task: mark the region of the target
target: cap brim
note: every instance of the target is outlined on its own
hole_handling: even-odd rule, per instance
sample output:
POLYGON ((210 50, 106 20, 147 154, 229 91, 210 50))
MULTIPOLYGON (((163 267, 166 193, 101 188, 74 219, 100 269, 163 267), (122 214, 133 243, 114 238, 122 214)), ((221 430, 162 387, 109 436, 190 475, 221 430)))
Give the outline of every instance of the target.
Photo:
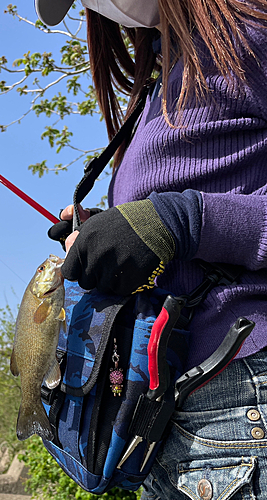
POLYGON ((45 24, 49 26, 54 26, 60 23, 64 18, 74 1, 75 0, 35 0, 35 6, 36 12, 40 20, 45 24))

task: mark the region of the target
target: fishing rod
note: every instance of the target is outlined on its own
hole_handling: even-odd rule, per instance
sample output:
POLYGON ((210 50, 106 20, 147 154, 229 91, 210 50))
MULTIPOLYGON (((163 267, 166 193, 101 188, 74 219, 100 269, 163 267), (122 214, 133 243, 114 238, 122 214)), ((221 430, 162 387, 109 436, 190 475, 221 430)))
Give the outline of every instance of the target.
POLYGON ((43 207, 25 193, 9 181, 3 176, 0 173, 0 182, 23 200, 54 224, 58 223, 59 219, 57 218, 43 207))

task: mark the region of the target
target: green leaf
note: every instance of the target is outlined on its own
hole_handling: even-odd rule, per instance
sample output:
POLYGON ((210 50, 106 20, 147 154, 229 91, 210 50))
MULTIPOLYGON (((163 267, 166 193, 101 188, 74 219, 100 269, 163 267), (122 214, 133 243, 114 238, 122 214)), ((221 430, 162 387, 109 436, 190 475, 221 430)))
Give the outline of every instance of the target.
POLYGON ((81 84, 78 81, 80 77, 79 76, 75 76, 71 79, 68 79, 67 82, 67 90, 69 94, 72 90, 73 95, 76 96, 81 88, 81 84))
POLYGON ((46 165, 47 160, 43 160, 41 163, 37 163, 35 164, 29 165, 28 170, 31 170, 33 174, 35 174, 37 173, 40 179, 44 174, 44 173, 48 173, 48 169, 46 165))

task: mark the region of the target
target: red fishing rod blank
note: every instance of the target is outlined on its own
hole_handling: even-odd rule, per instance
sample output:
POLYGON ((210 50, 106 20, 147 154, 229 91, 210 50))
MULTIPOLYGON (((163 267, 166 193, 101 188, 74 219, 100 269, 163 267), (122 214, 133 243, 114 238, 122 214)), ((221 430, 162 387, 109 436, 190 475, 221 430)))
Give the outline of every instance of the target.
POLYGON ((13 184, 0 174, 0 183, 1 183, 13 192, 31 206, 49 220, 54 224, 58 223, 59 219, 57 218, 43 207, 25 193, 13 184))

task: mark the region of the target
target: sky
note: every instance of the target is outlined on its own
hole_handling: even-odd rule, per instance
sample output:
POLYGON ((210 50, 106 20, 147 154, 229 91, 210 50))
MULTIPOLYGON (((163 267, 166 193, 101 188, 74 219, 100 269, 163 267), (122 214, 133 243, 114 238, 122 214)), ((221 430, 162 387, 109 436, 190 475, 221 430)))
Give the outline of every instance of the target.
MULTIPOLYGON (((40 178, 28 170, 28 166, 46 159, 48 168, 60 163, 67 164, 75 155, 70 149, 63 151, 61 155, 56 154, 55 148, 51 148, 47 140, 41 140, 41 135, 44 131, 45 126, 54 125, 56 121, 54 117, 50 119, 30 113, 18 123, 13 124, 0 134, 0 174, 6 178, 57 217, 60 210, 72 202, 75 187, 82 177, 84 165, 82 159, 69 167, 67 172, 62 172, 56 176, 52 171, 40 178)), ((45 217, 37 212, 0 183, 1 242, 0 247, 0 309, 9 305, 14 313, 21 300, 24 292, 36 269, 51 253, 64 258, 64 253, 59 243, 48 239, 47 232, 51 224, 45 217)), ((53 33, 49 34, 42 33, 33 26, 4 12, 9 0, 1 0, 0 15, 0 57, 5 56, 11 70, 13 61, 28 52, 52 52, 54 59, 59 60, 61 46, 69 39, 65 35, 53 33)), ((104 123, 99 121, 99 116, 84 116, 76 115, 62 120, 56 126, 61 129, 64 125, 68 125, 74 133, 72 142, 75 147, 88 150, 107 146, 107 137, 104 123)), ((24 115, 28 110, 32 96, 20 96, 15 87, 12 91, 0 95, 0 125, 7 125, 24 115)), ((84 207, 94 207, 107 192, 110 177, 104 176, 102 180, 97 181, 92 191, 84 201, 84 207)), ((33 0, 16 0, 17 11, 21 16, 34 23, 37 19, 33 0)), ((0 81, 4 80, 10 85, 18 80, 18 76, 1 70, 0 81)), ((78 35, 85 40, 85 27, 78 35)), ((60 90, 53 88, 50 93, 51 97, 60 90)), ((56 29, 66 30, 62 23, 56 29)), ((85 89, 90 80, 86 79, 83 84, 85 89)), ((64 85, 61 90, 65 95, 64 85)), ((74 100, 69 94, 68 99, 74 100)), ((30 89, 35 87, 29 84, 30 89)))

